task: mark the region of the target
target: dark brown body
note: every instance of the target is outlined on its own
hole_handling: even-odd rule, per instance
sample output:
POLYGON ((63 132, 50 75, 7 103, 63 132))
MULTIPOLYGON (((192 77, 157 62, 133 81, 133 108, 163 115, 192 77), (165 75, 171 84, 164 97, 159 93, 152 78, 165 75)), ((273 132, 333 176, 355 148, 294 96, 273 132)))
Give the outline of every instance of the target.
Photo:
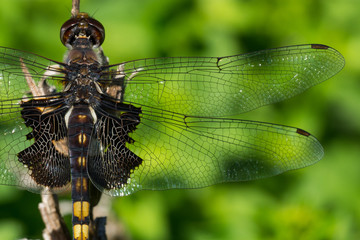
POLYGON ((119 188, 126 183, 132 170, 141 164, 142 160, 126 148, 125 144, 133 141, 127 134, 135 129, 140 120, 139 117, 140 109, 122 103, 119 93, 120 86, 113 87, 112 81, 120 81, 123 79, 110 79, 106 77, 101 78, 104 71, 109 70, 102 65, 107 64, 106 58, 98 48, 104 39, 104 30, 101 24, 84 13, 79 13, 77 17, 69 20, 63 26, 61 30, 62 41, 69 49, 65 62, 66 73, 65 84, 63 92, 66 96, 66 104, 69 108, 64 116, 64 120, 67 128, 68 150, 71 172, 71 178, 73 213, 72 223, 73 227, 73 238, 79 240, 89 239, 89 225, 92 219, 92 207, 89 202, 97 202, 99 196, 98 192, 107 189, 119 188), (118 150, 108 149, 109 143, 105 136, 118 144, 118 150), (90 188, 97 192, 94 197, 90 197, 90 188), (96 184, 97 190, 93 189, 91 184, 96 184), (117 129, 121 131, 114 133, 113 129, 117 129))
POLYGON ((70 91, 74 93, 69 100, 72 106, 66 114, 65 119, 66 125, 68 129, 68 144, 71 173, 71 185, 73 213, 72 219, 73 231, 73 238, 77 240, 84 240, 89 239, 89 228, 91 217, 90 195, 89 191, 90 187, 90 183, 87 166, 89 151, 89 145, 93 129, 96 122, 96 115, 92 107, 100 93, 100 89, 91 73, 100 71, 101 62, 94 50, 94 42, 96 46, 97 34, 93 40, 91 35, 98 31, 88 22, 95 20, 88 18, 87 14, 81 13, 77 18, 69 20, 62 29, 62 40, 65 45, 70 44, 71 47, 65 60, 65 64, 69 66, 77 66, 77 72, 70 72, 66 77, 67 82, 64 91, 70 91))

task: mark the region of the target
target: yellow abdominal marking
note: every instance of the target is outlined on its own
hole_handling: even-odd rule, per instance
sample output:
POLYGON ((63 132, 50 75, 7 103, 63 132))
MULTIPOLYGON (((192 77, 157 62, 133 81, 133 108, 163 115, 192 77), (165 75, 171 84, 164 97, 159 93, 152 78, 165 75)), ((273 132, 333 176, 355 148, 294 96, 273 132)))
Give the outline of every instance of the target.
POLYGON ((78 114, 78 119, 84 119, 88 117, 85 115, 80 114, 79 116, 78 114))
POLYGON ((83 167, 87 166, 86 165, 86 158, 82 156, 83 157, 79 157, 78 160, 78 166, 83 167))
POLYGON ((87 134, 81 133, 80 132, 78 139, 80 144, 84 144, 82 143, 86 142, 86 138, 87 140, 86 135, 87 134))
POLYGON ((89 208, 90 206, 89 202, 84 202, 86 201, 80 202, 82 201, 78 201, 73 203, 74 215, 76 217, 81 221, 82 221, 87 217, 89 216, 89 208))
POLYGON ((87 191, 88 186, 87 185, 87 179, 85 178, 83 178, 83 190, 86 191, 87 191))
POLYGON ((79 240, 88 240, 89 238, 89 226, 86 224, 75 224, 73 228, 74 239, 79 240))
POLYGON ((87 185, 87 179, 85 178, 77 178, 76 181, 76 192, 80 193, 81 192, 81 188, 84 190, 82 191, 87 191, 88 186, 87 185))

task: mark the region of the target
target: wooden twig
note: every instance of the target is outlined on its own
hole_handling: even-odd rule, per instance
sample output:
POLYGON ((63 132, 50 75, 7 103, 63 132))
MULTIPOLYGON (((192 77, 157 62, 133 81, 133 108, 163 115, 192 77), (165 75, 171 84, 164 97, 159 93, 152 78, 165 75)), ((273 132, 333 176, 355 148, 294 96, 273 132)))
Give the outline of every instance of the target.
POLYGON ((43 221, 45 225, 45 228, 43 232, 43 236, 44 240, 70 240, 71 238, 70 234, 63 219, 60 214, 58 200, 56 195, 47 193, 49 194, 41 194, 42 202, 38 205, 43 221))
POLYGON ((72 0, 72 8, 71 13, 72 17, 76 17, 80 11, 79 9, 80 5, 80 0, 72 0))

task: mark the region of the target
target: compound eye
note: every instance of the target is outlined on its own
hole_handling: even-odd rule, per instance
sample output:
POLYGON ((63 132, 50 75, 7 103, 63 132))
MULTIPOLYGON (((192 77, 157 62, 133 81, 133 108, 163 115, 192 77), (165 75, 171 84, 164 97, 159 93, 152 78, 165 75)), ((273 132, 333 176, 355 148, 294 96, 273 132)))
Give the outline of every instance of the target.
POLYGON ((61 41, 65 46, 69 44, 75 39, 71 39, 75 37, 73 30, 77 24, 78 22, 78 20, 74 18, 72 18, 64 23, 61 28, 60 33, 60 37, 61 41))
POLYGON ((60 37, 61 41, 65 46, 72 45, 73 42, 77 37, 82 36, 88 37, 92 43, 94 47, 99 47, 103 43, 105 36, 105 31, 103 25, 98 21, 94 19, 89 17, 87 13, 79 13, 77 16, 70 19, 63 24, 60 31, 60 37))
POLYGON ((88 19, 89 29, 91 26, 91 38, 93 42, 95 47, 99 47, 103 42, 105 38, 105 30, 102 24, 98 21, 92 18, 90 18, 88 19))

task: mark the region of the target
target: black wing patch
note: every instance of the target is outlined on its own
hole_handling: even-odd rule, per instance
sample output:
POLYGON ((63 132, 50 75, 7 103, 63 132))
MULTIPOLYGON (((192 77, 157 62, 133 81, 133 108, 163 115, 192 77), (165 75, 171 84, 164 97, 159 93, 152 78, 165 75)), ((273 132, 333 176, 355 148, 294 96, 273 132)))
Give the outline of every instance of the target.
POLYGON ((44 99, 40 100, 34 99, 21 103, 22 110, 21 113, 27 127, 32 127, 32 132, 27 135, 27 140, 32 140, 36 141, 29 147, 18 153, 18 158, 20 162, 27 166, 30 171, 30 175, 36 183, 46 187, 55 188, 65 187, 70 181, 70 164, 67 146, 67 132, 64 117, 67 108, 64 108, 60 103, 64 100, 44 99))
POLYGON ((91 139, 89 154, 88 172, 93 184, 101 191, 121 188, 126 184, 132 172, 141 164, 143 160, 128 149, 126 145, 134 142, 134 140, 128 135, 136 129, 136 127, 140 122, 140 116, 141 110, 131 105, 113 102, 104 100, 96 111, 98 118, 91 139), (108 112, 116 113, 114 112, 118 111, 118 117, 108 112))

